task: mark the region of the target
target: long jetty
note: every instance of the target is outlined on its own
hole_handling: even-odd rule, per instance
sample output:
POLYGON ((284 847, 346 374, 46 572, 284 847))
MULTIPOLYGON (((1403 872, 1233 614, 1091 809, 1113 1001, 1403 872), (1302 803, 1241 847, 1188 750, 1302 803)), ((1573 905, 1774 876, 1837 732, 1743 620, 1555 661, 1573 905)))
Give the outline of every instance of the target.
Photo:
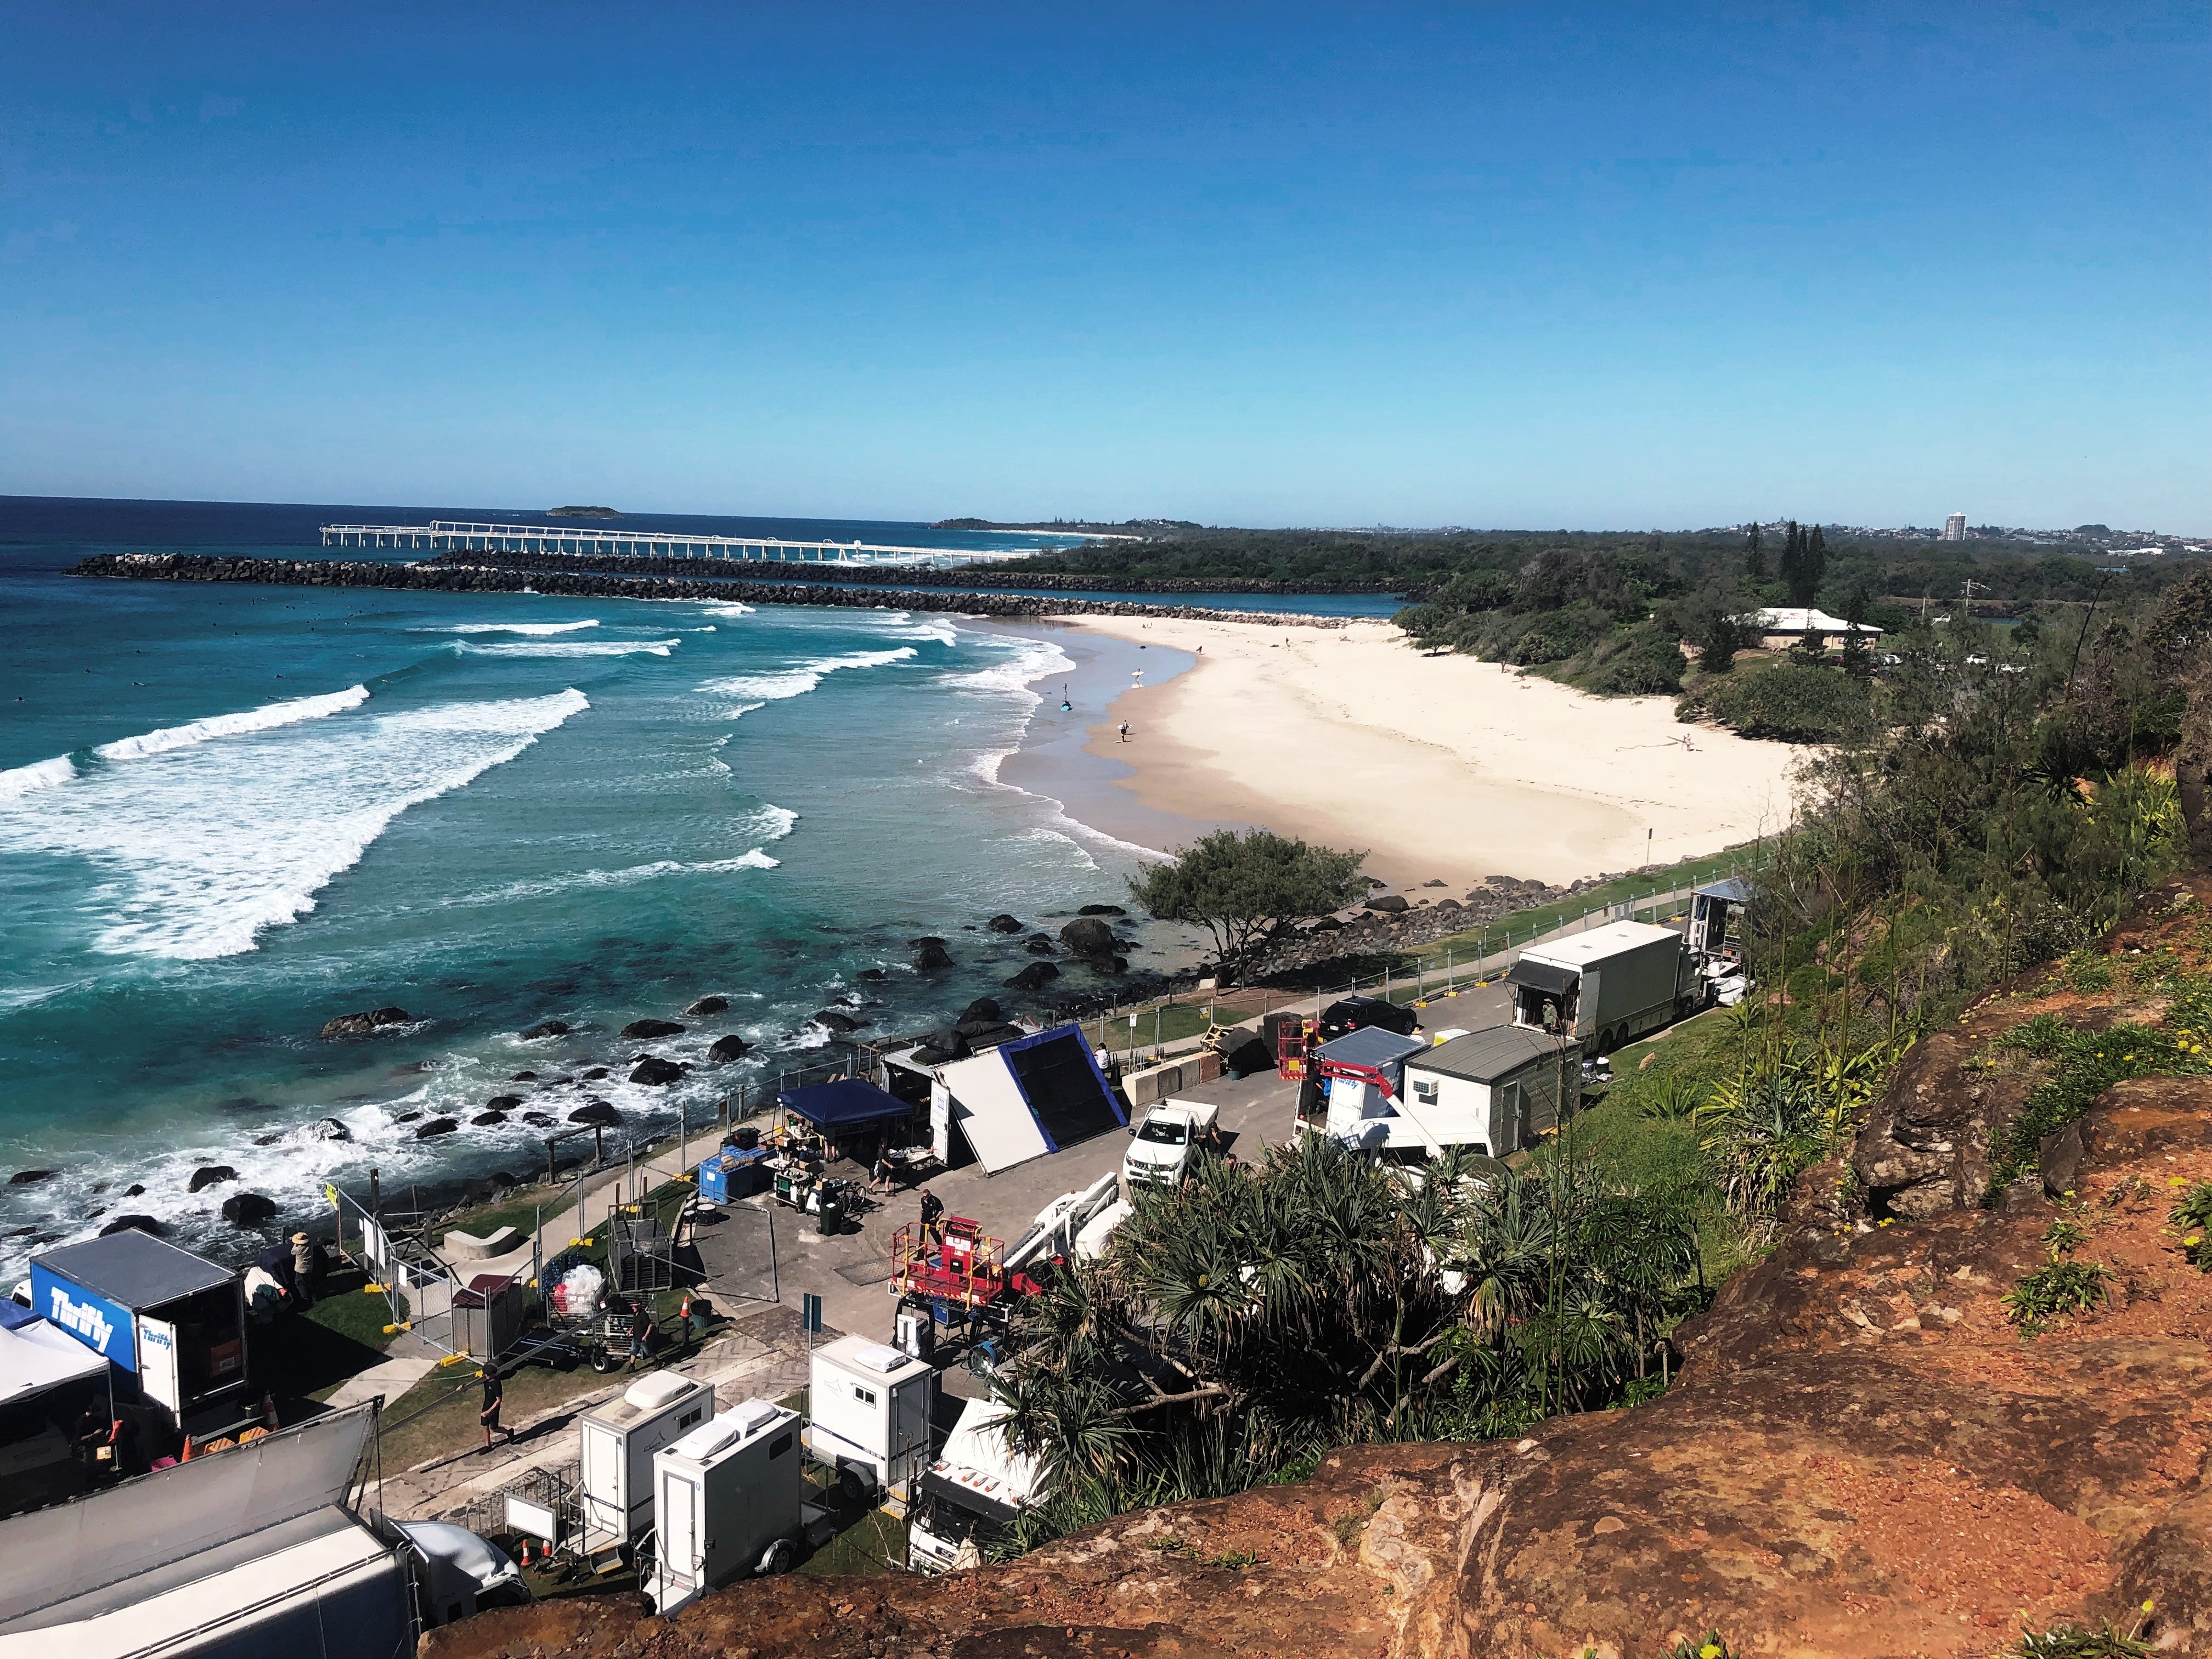
POLYGON ((1018 548, 986 551, 897 545, 683 533, 662 530, 618 530, 586 525, 537 526, 509 523, 434 520, 423 525, 330 524, 319 527, 323 546, 454 552, 565 553, 604 556, 665 556, 754 562, 806 562, 823 563, 955 566, 1024 557, 1039 550, 1018 548))
POLYGON ((94 555, 71 568, 70 574, 93 578, 483 593, 537 593, 580 597, 740 601, 751 604, 939 612, 988 617, 1042 617, 1085 614, 1152 616, 1281 626, 1342 627, 1347 619, 1267 611, 981 592, 841 588, 800 582, 618 575, 592 571, 529 569, 432 561, 407 562, 259 558, 179 553, 94 555))

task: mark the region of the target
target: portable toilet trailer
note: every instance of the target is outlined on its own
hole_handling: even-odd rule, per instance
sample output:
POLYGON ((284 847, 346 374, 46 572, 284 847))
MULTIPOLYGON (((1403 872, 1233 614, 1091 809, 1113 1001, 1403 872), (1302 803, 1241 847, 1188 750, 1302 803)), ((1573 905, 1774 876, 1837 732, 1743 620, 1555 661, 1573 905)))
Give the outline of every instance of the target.
POLYGON ((653 1455, 652 1480, 657 1542, 647 1590, 657 1612, 665 1616, 708 1590, 744 1576, 786 1571, 796 1560, 802 1517, 802 1465, 798 1413, 753 1398, 713 1417, 653 1455))
POLYGON ((619 1396, 580 1418, 580 1546, 587 1559, 632 1544, 653 1523, 653 1461, 655 1454, 714 1415, 714 1386, 665 1370, 638 1378, 619 1396))
POLYGON ((938 1378, 933 1366, 896 1348, 848 1335, 814 1350, 811 1365, 808 1445, 814 1460, 838 1469, 850 1497, 878 1493, 906 1498, 931 1462, 933 1409, 938 1378))

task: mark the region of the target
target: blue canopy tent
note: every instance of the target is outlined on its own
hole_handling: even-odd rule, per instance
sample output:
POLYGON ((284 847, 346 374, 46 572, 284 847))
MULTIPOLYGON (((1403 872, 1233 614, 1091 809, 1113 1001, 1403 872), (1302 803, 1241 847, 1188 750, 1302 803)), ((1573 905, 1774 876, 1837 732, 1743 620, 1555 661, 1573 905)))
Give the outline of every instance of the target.
POLYGON ((911 1117, 916 1108, 869 1083, 855 1079, 842 1079, 823 1084, 802 1086, 779 1091, 776 1103, 793 1116, 802 1119, 827 1135, 911 1117))

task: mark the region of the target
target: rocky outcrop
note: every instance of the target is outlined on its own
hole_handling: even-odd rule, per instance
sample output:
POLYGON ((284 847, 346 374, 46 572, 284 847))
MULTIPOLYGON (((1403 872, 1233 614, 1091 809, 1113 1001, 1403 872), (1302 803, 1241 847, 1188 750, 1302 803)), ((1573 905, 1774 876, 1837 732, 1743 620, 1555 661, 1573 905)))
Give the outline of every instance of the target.
POLYGON ((924 938, 912 942, 915 952, 914 965, 917 971, 925 972, 940 971, 955 966, 943 939, 935 938, 924 938))
POLYGON ((197 1194, 210 1186, 236 1179, 236 1170, 230 1165, 209 1165, 197 1168, 188 1180, 187 1189, 189 1193, 197 1194))
POLYGON ((622 574, 559 568, 556 556, 531 556, 512 566, 494 562, 501 556, 477 554, 413 563, 258 558, 171 553, 93 556, 71 568, 72 575, 118 579, 450 592, 472 594, 528 592, 645 599, 685 599, 1030 617, 1069 615, 1133 615, 1255 623, 1269 627, 1343 627, 1344 618, 1194 606, 1049 598, 1030 594, 818 586, 795 580, 769 581, 719 575, 690 579, 622 574))
POLYGON ((318 1034, 326 1039, 357 1037, 372 1036, 383 1030, 408 1024, 410 1018, 405 1010, 394 1006, 387 1006, 337 1017, 327 1022, 318 1034))
POLYGON ((605 1100, 592 1099, 568 1114, 568 1121, 573 1123, 605 1127, 618 1127, 622 1121, 619 1111, 605 1100))
POLYGON ((833 1009, 822 1009, 815 1012, 810 1018, 810 1023, 838 1036, 843 1036, 859 1029, 864 1022, 846 1012, 833 1009))
POLYGON ((457 1118, 447 1116, 440 1116, 421 1123, 415 1127, 414 1135, 418 1141, 439 1138, 456 1132, 459 1127, 457 1118))
POLYGON ((251 1192, 242 1192, 227 1198, 222 1204, 221 1212, 224 1220, 234 1226, 244 1228, 258 1227, 272 1219, 279 1212, 275 1201, 264 1195, 251 1192))
POLYGON ((984 927, 990 931, 1001 933, 1011 934, 1024 932, 1024 925, 1018 918, 1009 914, 1001 913, 988 919, 984 927))
MULTIPOLYGON (((1724 1284, 1710 1310, 1677 1334, 1686 1364, 1670 1391, 1642 1407, 1550 1420, 1513 1441, 1367 1447, 1334 1454, 1305 1481, 1121 1516, 1001 1566, 929 1580, 783 1577, 738 1583, 661 1622, 633 1601, 554 1602, 490 1613, 424 1638, 425 1659, 535 1659, 546 1655, 760 1659, 1082 1659, 1372 1654, 1409 1659, 1658 1655, 1717 1631, 1733 1652, 1784 1659, 1988 1659, 2032 1625, 2144 1621, 2154 1652, 2212 1653, 2212 1277, 2190 1263, 2165 1220, 2179 1187, 2212 1180, 2212 1076, 2136 1078, 2100 1095, 2067 1142, 2068 1215, 2087 1233, 2075 1256, 2110 1268, 2106 1303, 2025 1340, 2002 1304, 2020 1277, 2046 1258, 2043 1233, 2058 1211, 2033 1190, 1999 1208, 1931 1204, 1929 1217, 1839 1218, 1809 1176, 1775 1249, 1724 1284)), ((2022 990, 1976 1009, 1954 1044, 1929 1040, 1887 1098, 1886 1137, 1999 1121, 2001 1097, 1943 1108, 2004 1078, 1967 1065, 1993 1030, 2053 1002, 2022 990)), ((2212 899, 2210 881, 2161 936, 2199 973, 2212 967, 2193 933, 2212 899)), ((1891 1188, 1898 1195, 1972 1182, 1976 1156, 1954 1145, 1949 1167, 1891 1188)))
POLYGON ((687 1029, 678 1022, 649 1018, 635 1020, 621 1029, 620 1036, 628 1040, 649 1040, 681 1034, 687 1029))
POLYGON ((1065 924, 1060 931, 1060 942, 1071 954, 1079 958, 1091 959, 1110 957, 1114 954, 1115 940, 1111 927, 1104 921, 1093 917, 1079 917, 1065 924))
POLYGON ((100 1229, 100 1237, 106 1237, 126 1231, 140 1231, 156 1237, 164 1236, 167 1230, 162 1223, 152 1216, 129 1212, 109 1220, 100 1229))
POLYGON ((311 1138, 333 1141, 351 1141, 351 1132, 343 1121, 332 1116, 313 1121, 306 1126, 305 1131, 311 1138))
POLYGON ((703 1016, 723 1012, 728 1006, 727 998, 719 995, 710 994, 697 999, 684 1011, 689 1016, 703 1016))
POLYGON ((1989 1179, 1988 1136, 1991 1127, 2015 1110, 2025 1091, 2015 1080, 2008 1085, 1962 1072, 1960 1065, 1982 1046, 1987 1036, 1939 1030, 1913 1048, 1900 1063, 1856 1139, 1850 1162, 1874 1217, 1920 1220, 1979 1204, 1989 1179))
POLYGON ((708 1049, 706 1057, 710 1063, 720 1066, 732 1063, 743 1058, 750 1050, 750 1046, 741 1037, 732 1034, 719 1037, 708 1049))
POLYGON ((556 1019, 549 1019, 532 1025, 518 1034, 521 1040, 532 1041, 566 1036, 571 1029, 566 1023, 556 1019))
POLYGON ((629 1081, 636 1084, 659 1086, 673 1083, 682 1077, 685 1069, 682 1064, 657 1056, 647 1055, 639 1058, 629 1075, 629 1081))
POLYGON ((15 1172, 9 1178, 8 1184, 15 1187, 27 1186, 42 1182, 52 1178, 58 1174, 57 1170, 50 1169, 30 1169, 15 1172))

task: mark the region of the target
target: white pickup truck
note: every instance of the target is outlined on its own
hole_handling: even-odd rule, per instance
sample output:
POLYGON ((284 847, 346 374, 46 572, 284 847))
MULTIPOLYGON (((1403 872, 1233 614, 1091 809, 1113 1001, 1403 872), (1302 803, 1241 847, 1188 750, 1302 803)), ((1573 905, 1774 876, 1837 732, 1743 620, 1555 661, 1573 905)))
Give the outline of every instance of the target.
POLYGON ((1196 1147, 1212 1143, 1218 1113, 1218 1105, 1171 1098, 1152 1108, 1133 1133, 1135 1138, 1126 1156, 1122 1173, 1125 1188, 1132 1193, 1140 1186, 1179 1184, 1192 1171, 1196 1147))

